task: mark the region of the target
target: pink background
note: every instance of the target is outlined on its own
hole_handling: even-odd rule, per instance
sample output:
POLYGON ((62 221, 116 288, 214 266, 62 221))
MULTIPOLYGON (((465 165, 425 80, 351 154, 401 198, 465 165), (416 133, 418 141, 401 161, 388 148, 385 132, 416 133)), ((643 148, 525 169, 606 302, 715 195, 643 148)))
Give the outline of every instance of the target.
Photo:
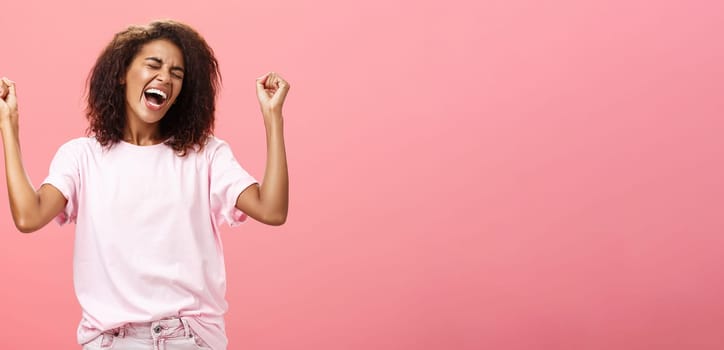
MULTIPOLYGON (((228 280, 230 349, 721 349, 724 345, 724 213, 724 119, 724 5, 719 1, 473 1, 269 1, 72 1, 39 3, 13 0, 0 4, 0 73, 17 81, 21 113, 21 136, 26 168, 36 186, 45 177, 50 159, 60 144, 83 133, 86 123, 82 113, 84 81, 99 51, 122 27, 168 16, 194 25, 217 52, 225 82, 219 101, 217 135, 229 141, 243 166, 261 180, 265 162, 264 129, 254 90, 254 79, 269 70, 277 71, 292 84, 284 111, 292 193, 287 225, 272 228, 252 221, 236 229, 223 228, 228 280)), ((0 202, 0 342, 5 349, 73 349, 80 312, 72 287, 73 226, 50 225, 35 234, 22 235, 13 228, 5 189, 0 202)))

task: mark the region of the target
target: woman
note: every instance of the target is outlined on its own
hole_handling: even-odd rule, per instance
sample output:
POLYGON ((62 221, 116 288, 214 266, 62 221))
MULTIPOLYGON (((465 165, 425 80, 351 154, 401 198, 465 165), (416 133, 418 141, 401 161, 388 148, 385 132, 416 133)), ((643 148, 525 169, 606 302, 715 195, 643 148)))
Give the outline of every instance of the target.
POLYGON ((267 164, 261 185, 239 165, 227 143, 213 136, 215 101, 220 76, 213 52, 202 37, 192 28, 176 21, 164 20, 141 26, 132 26, 117 34, 100 55, 89 77, 87 116, 89 120, 88 136, 74 139, 61 146, 51 162, 49 174, 39 189, 33 189, 20 158, 18 131, 19 116, 14 82, 4 77, 0 86, 0 130, 4 147, 9 198, 13 220, 20 231, 27 233, 38 230, 54 219, 60 224, 75 222, 74 285, 83 312, 76 337, 85 350, 110 348, 126 350, 177 349, 226 349, 227 343, 223 316, 228 308, 225 298, 226 282, 219 225, 225 222, 235 227, 249 216, 269 225, 281 225, 286 221, 288 206, 288 178, 283 131, 282 107, 290 85, 276 73, 268 73, 257 79, 257 93, 267 134, 267 164))

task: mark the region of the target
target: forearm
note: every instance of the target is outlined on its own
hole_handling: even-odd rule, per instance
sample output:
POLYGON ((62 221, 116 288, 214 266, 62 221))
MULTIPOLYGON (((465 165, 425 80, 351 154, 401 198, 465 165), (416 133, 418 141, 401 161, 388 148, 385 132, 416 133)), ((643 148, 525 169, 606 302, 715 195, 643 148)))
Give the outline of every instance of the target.
POLYGON ((283 117, 279 114, 265 117, 267 152, 267 161, 264 176, 260 190, 260 199, 268 215, 275 218, 275 222, 283 223, 286 219, 288 211, 288 172, 283 130, 283 117))
POLYGON ((39 212, 39 203, 38 196, 26 172, 22 163, 20 145, 17 125, 5 125, 1 129, 4 153, 7 185, 10 204, 11 213, 16 226, 23 231, 33 226, 35 220, 34 215, 39 212))

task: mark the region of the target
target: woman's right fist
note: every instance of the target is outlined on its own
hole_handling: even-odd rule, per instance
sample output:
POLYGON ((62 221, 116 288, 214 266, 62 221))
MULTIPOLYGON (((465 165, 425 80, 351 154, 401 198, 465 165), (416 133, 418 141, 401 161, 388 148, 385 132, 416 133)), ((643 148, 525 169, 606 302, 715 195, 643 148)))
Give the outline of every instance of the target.
POLYGON ((6 131, 8 125, 12 126, 12 129, 17 129, 18 117, 18 107, 15 89, 15 83, 7 78, 3 77, 0 81, 0 106, 0 130, 6 131))
POLYGON ((3 81, 5 80, 0 80, 0 99, 6 100, 4 99, 7 97, 9 90, 9 86, 3 81))

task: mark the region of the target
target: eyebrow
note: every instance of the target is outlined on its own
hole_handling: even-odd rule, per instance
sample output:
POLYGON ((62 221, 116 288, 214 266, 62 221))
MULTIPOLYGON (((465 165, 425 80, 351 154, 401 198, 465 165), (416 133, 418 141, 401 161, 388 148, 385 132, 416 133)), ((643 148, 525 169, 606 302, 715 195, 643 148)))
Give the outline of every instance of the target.
MULTIPOLYGON (((160 64, 163 64, 163 62, 160 58, 154 57, 146 57, 145 60, 150 60, 156 62, 160 64)), ((183 67, 179 66, 174 66, 170 69, 173 70, 179 71, 183 73, 185 72, 185 69, 183 67)))

